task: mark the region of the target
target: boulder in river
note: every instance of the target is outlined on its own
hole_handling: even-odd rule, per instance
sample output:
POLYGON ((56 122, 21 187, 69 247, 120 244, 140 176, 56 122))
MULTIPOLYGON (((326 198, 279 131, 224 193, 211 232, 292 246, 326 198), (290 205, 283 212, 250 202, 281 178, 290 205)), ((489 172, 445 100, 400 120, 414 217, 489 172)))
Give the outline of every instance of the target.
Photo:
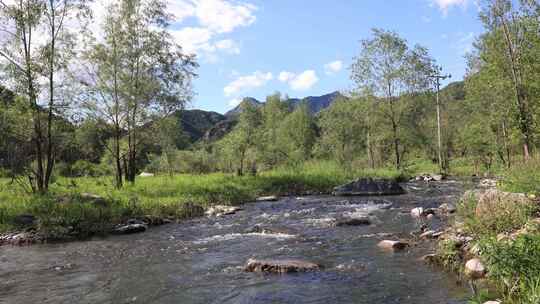
POLYGON ((443 214, 452 214, 456 212, 457 210, 456 206, 452 204, 446 203, 444 203, 439 206, 438 211, 443 214))
POLYGON ((300 260, 265 260, 249 259, 246 264, 245 269, 248 272, 276 273, 281 274, 299 272, 304 272, 315 271, 320 270, 320 266, 316 263, 300 260))
POLYGON ((476 258, 468 261, 465 265, 465 274, 472 278, 473 279, 480 279, 484 277, 486 273, 486 269, 482 262, 478 259, 476 258))
POLYGON ((398 195, 405 194, 405 190, 395 181, 386 179, 361 178, 354 181, 344 185, 334 188, 333 195, 336 196, 366 196, 389 195, 398 195))
POLYGON ((346 218, 338 220, 337 221, 335 224, 335 226, 339 227, 352 226, 366 226, 371 224, 371 222, 369 218, 365 217, 366 218, 346 218))
POLYGON ((208 216, 214 216, 218 217, 226 215, 230 215, 234 214, 238 211, 239 211, 243 210, 241 208, 232 206, 217 205, 209 208, 205 213, 208 216))
POLYGON ((418 207, 411 210, 411 215, 416 218, 425 217, 430 216, 428 215, 433 215, 435 214, 435 210, 430 208, 428 209, 426 209, 422 207, 418 207))
POLYGON ((279 199, 279 197, 274 195, 270 196, 266 196, 260 197, 255 200, 258 202, 265 202, 278 201, 279 199))
POLYGON ((125 225, 121 225, 116 227, 113 231, 113 233, 118 234, 130 234, 139 233, 143 232, 147 230, 147 225, 140 223, 136 222, 138 223, 128 223, 125 225))
POLYGON ((379 241, 378 245, 381 249, 388 250, 401 250, 405 249, 410 245, 406 242, 401 241, 385 240, 384 240, 380 242, 379 241))

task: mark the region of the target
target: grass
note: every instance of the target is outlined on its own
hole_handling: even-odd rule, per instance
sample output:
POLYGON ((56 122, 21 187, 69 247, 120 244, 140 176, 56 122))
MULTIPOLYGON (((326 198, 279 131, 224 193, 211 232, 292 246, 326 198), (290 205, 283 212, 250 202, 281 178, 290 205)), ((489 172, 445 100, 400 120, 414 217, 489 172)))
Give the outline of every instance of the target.
MULTIPOLYGON (((465 197, 458 206, 457 218, 454 230, 461 230, 474 239, 468 247, 476 250, 453 250, 452 244, 445 241, 439 242, 439 259, 448 264, 449 268, 455 268, 457 263, 466 261, 459 256, 470 256, 475 255, 483 261, 488 271, 488 278, 489 286, 495 286, 494 290, 505 303, 514 304, 535 304, 540 303, 540 224, 537 220, 540 209, 538 203, 533 200, 528 200, 521 196, 493 195, 495 196, 485 196, 479 201, 473 197, 465 197)), ((539 163, 534 162, 522 167, 516 167, 505 172, 502 184, 503 190, 530 193, 538 193, 538 182, 540 182, 539 163)), ((485 291, 481 291, 476 298, 484 300, 485 291)), ((481 303, 481 301, 472 299, 470 303, 481 303)))
POLYGON ((112 225, 130 218, 147 216, 180 219, 191 216, 193 206, 206 207, 219 204, 226 205, 235 205, 251 201, 262 195, 295 195, 307 193, 330 193, 334 187, 358 177, 376 177, 396 179, 403 179, 403 173, 391 169, 369 170, 345 170, 331 162, 310 162, 294 168, 280 168, 254 176, 245 176, 241 177, 225 174, 157 176, 146 178, 138 178, 135 184, 127 184, 121 189, 114 189, 112 177, 90 178, 57 178, 50 188, 50 194, 43 196, 32 195, 24 192, 20 187, 10 184, 8 180, 0 180, 0 232, 16 230, 13 219, 20 214, 31 214, 39 218, 39 231, 51 237, 60 237, 67 234, 84 235, 106 232, 112 225), (81 193, 91 193, 105 198, 109 204, 105 207, 85 202, 81 197, 81 193))

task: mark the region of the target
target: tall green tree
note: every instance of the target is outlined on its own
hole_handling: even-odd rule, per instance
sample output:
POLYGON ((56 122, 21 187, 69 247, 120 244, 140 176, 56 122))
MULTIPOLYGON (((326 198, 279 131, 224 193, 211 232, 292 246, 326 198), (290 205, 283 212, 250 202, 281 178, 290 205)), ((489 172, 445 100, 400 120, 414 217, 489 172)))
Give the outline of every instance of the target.
POLYGON ((122 0, 110 5, 103 28, 104 38, 95 39, 85 57, 89 65, 89 76, 83 81, 89 90, 85 104, 91 115, 106 117, 114 127, 114 139, 110 149, 114 158, 116 177, 116 187, 122 187, 123 177, 130 182, 134 182, 139 166, 137 160, 141 152, 140 147, 143 137, 141 129, 147 123, 167 116, 171 113, 182 108, 192 97, 192 79, 196 76, 194 71, 197 66, 194 57, 183 53, 181 47, 173 41, 169 28, 170 15, 167 10, 166 1, 160 0, 122 0), (120 140, 125 137, 127 141, 127 153, 121 153, 120 140))
POLYGON ((395 165, 399 170, 402 165, 402 157, 403 151, 401 134, 402 120, 407 111, 407 102, 400 102, 403 96, 427 90, 430 84, 428 76, 433 72, 433 60, 429 55, 427 49, 417 45, 412 48, 408 46, 407 41, 394 32, 380 29, 373 29, 372 38, 361 40, 361 52, 354 60, 351 77, 356 84, 358 91, 370 91, 379 98, 378 108, 389 128, 395 159, 395 165))
POLYGON ((34 154, 35 166, 29 170, 29 180, 34 191, 42 193, 47 192, 58 152, 54 134, 55 117, 66 107, 68 100, 61 98, 65 95, 58 92, 62 86, 60 78, 65 75, 73 57, 74 42, 73 25, 75 21, 82 21, 88 17, 86 0, 20 0, 18 1, 0 1, 0 30, 3 40, 0 49, 0 56, 3 60, 3 66, 11 82, 15 84, 12 88, 15 93, 25 98, 29 105, 32 116, 30 123, 33 130, 32 140, 34 148, 34 154))
POLYGON ((512 85, 513 96, 512 100, 514 104, 516 118, 522 138, 524 159, 530 158, 534 132, 533 107, 536 102, 533 90, 533 83, 537 82, 539 70, 540 59, 538 55, 540 40, 540 24, 539 19, 540 5, 539 1, 523 0, 518 1, 506 0, 486 0, 481 15, 481 19, 489 33, 483 36, 484 42, 483 63, 497 73, 499 78, 509 80, 512 85))

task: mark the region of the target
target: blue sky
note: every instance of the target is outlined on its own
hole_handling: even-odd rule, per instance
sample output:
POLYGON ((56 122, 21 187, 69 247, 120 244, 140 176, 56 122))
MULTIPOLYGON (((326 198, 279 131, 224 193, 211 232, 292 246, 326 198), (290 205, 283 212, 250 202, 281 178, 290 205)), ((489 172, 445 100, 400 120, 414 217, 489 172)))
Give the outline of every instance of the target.
POLYGON ((173 34, 186 50, 198 54, 200 66, 194 85, 196 96, 190 107, 221 112, 231 109, 242 97, 251 96, 262 100, 270 93, 279 91, 293 97, 320 95, 337 90, 348 90, 352 88, 349 69, 352 59, 359 51, 359 41, 370 36, 371 29, 377 27, 396 31, 412 44, 417 43, 428 47, 432 55, 455 80, 462 79, 465 69, 464 55, 470 48, 474 38, 483 31, 478 15, 478 8, 473 0, 247 0, 243 1, 223 0, 172 0, 172 8, 179 21, 173 25, 173 34))

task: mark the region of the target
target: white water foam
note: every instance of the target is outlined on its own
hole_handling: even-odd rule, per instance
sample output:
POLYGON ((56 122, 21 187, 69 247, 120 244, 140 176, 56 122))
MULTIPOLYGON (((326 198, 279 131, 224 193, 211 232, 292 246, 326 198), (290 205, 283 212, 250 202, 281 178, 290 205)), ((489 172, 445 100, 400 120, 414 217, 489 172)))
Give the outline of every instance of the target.
POLYGON ((275 239, 280 240, 295 238, 297 236, 283 233, 230 233, 232 234, 217 235, 193 241, 193 244, 197 244, 197 245, 210 243, 211 242, 216 242, 232 240, 240 238, 250 237, 271 238, 275 239))

